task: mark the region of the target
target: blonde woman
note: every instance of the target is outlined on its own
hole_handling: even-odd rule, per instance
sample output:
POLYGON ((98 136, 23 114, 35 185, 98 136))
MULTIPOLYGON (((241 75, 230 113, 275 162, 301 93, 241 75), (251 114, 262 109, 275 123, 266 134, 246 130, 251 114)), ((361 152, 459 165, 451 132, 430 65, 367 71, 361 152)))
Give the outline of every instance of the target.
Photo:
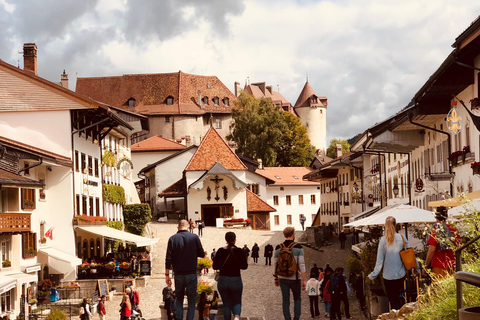
MULTIPOLYGON (((385 234, 381 237, 378 248, 376 265, 373 271, 367 276, 372 280, 376 278, 379 275, 383 267, 383 275, 386 294, 392 309, 399 310, 404 303, 403 293, 404 291, 404 280, 406 273, 404 266, 399 253, 403 248, 403 243, 402 236, 396 232, 396 220, 393 216, 386 217, 385 226, 385 234)), ((406 238, 404 236, 406 247, 410 247, 406 238)))
POLYGON ((120 305, 121 309, 120 308, 121 318, 119 319, 124 320, 129 320, 127 319, 131 316, 132 308, 131 304, 130 299, 126 293, 124 293, 122 301, 120 305))

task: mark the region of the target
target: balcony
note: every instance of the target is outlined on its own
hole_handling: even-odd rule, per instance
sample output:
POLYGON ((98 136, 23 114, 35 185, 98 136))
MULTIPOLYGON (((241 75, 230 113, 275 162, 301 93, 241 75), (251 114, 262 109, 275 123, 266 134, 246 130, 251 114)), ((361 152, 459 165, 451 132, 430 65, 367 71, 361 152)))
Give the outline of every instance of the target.
POLYGON ((31 213, 0 213, 0 232, 31 232, 31 213))

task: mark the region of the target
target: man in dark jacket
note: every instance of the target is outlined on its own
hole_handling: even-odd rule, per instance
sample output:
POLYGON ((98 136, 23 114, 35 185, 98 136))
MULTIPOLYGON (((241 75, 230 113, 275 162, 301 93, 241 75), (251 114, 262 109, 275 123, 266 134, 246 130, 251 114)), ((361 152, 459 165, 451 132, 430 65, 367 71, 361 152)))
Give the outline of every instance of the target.
POLYGON ((185 220, 181 220, 178 225, 178 232, 169 239, 167 247, 165 269, 166 282, 167 286, 171 286, 172 282, 169 273, 172 268, 174 273, 175 280, 176 304, 176 319, 183 320, 183 303, 185 291, 188 299, 187 320, 193 320, 195 311, 195 304, 197 284, 197 257, 203 258, 206 255, 198 236, 192 233, 188 232, 189 222, 185 220))
POLYGON ((271 267, 271 259, 273 252, 273 246, 270 244, 265 245, 264 256, 266 259, 265 265, 270 265, 271 267))
POLYGON ((345 232, 343 231, 341 231, 339 235, 339 240, 341 244, 341 249, 345 249, 345 243, 347 238, 345 232))

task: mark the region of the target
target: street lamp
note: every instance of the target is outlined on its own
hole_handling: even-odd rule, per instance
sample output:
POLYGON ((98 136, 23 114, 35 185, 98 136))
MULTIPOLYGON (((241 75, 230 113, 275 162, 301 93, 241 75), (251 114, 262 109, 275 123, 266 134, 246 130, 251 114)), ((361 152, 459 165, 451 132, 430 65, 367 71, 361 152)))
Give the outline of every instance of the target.
POLYGON ((394 197, 398 196, 399 192, 399 188, 397 184, 395 184, 392 190, 394 195, 396 196, 394 197))

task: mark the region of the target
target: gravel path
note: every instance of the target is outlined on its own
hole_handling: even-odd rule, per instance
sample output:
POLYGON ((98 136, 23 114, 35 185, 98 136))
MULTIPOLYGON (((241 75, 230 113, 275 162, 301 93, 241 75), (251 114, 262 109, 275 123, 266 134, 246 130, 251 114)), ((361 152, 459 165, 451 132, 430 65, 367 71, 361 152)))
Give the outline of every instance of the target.
MULTIPOLYGON (((258 264, 254 264, 250 257, 248 270, 242 271, 244 286, 242 304, 242 318, 263 318, 268 320, 283 319, 280 289, 273 284, 273 266, 265 266, 265 261, 263 257, 264 247, 268 242, 274 246, 284 240, 283 234, 279 232, 244 229, 219 229, 207 226, 201 239, 204 249, 210 254, 213 248, 218 248, 225 245, 224 236, 227 231, 234 231, 237 236, 237 245, 242 248, 245 243, 251 249, 255 241, 260 247, 260 256, 258 264)), ((166 286, 164 274, 165 254, 168 238, 176 232, 176 224, 166 223, 151 223, 152 234, 160 239, 151 252, 152 260, 152 276, 147 278, 146 286, 138 289, 140 296, 140 305, 145 319, 160 319, 160 311, 158 306, 162 298, 161 295, 162 289, 166 286)), ((333 238, 331 246, 324 247, 322 252, 306 247, 304 248, 307 268, 307 276, 314 262, 320 267, 324 267, 328 263, 334 268, 338 266, 346 267, 346 261, 350 254, 351 250, 341 250, 337 238, 333 238)), ((121 300, 121 295, 115 295, 112 301, 107 302, 107 320, 118 319, 119 304, 121 300)), ((303 291, 302 296, 302 319, 310 318, 308 295, 303 291)), ((358 319, 362 318, 356 298, 350 296, 350 303, 351 315, 358 319)), ((199 280, 206 280, 216 286, 211 270, 208 276, 201 276, 199 280)), ((302 231, 296 233, 297 241, 301 241, 302 231)), ((350 248, 350 236, 347 241, 347 248, 350 248)), ((323 303, 320 303, 320 310, 323 315, 323 303)), ((293 302, 291 302, 291 309, 293 314, 293 302)), ((322 315, 320 319, 325 319, 322 315)))

